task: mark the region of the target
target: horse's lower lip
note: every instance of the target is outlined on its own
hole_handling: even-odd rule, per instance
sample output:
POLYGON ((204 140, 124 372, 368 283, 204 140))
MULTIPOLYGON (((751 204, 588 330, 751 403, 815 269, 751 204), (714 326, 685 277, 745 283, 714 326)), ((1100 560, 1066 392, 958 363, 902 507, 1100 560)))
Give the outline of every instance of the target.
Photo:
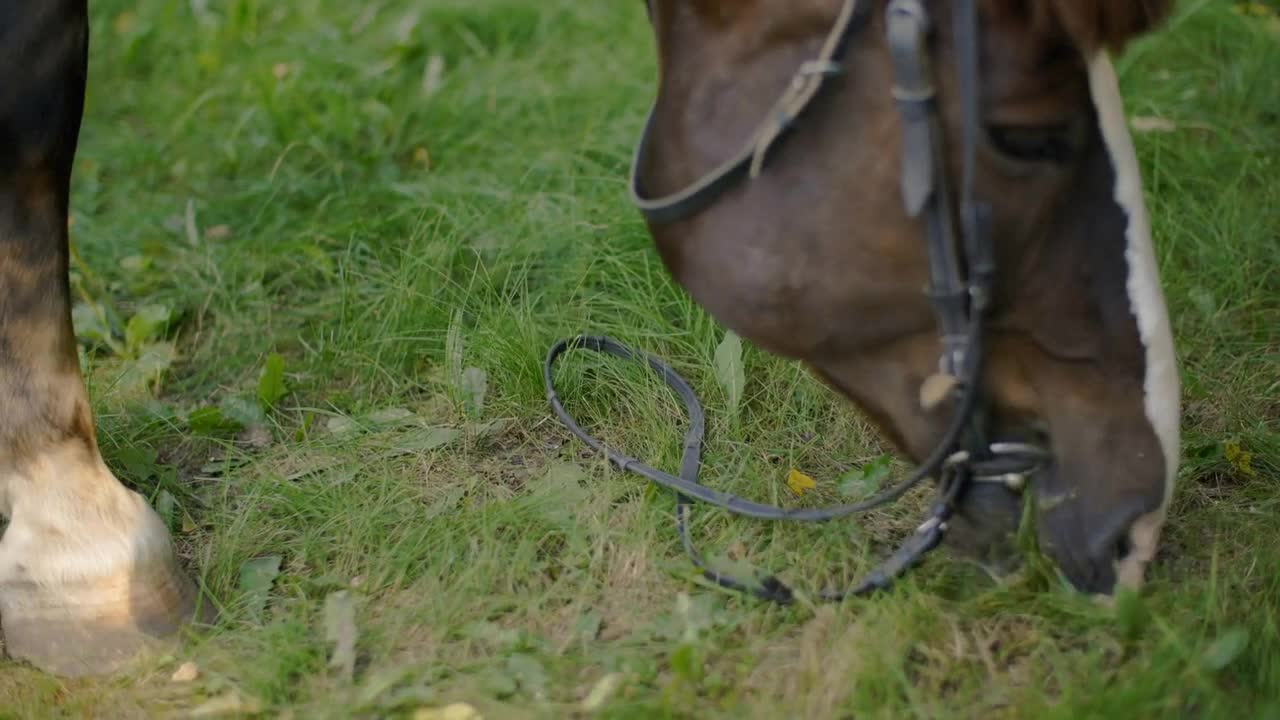
POLYGON ((1015 539, 1020 531, 1023 512, 1023 496, 1003 483, 991 482, 972 482, 962 496, 948 532, 948 543, 960 556, 976 562, 994 576, 1005 576, 1014 570, 1021 562, 1015 539))

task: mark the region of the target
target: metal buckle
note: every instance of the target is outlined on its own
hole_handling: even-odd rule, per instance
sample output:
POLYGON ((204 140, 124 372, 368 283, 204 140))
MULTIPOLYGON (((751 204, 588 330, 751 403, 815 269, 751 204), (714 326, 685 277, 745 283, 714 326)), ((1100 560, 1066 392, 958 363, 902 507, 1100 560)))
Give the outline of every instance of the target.
POLYGON ((991 455, 991 459, 975 463, 969 450, 960 450, 951 454, 943 463, 944 468, 951 469, 965 465, 969 472, 969 481, 979 483, 999 484, 1016 493, 1022 492, 1026 487, 1032 474, 1037 471, 1050 456, 1046 450, 1034 444, 1021 442, 994 442, 989 444, 987 452, 991 455), (983 472, 982 465, 994 465, 1000 462, 1022 462, 1019 466, 1012 470, 1003 470, 996 472, 983 472))

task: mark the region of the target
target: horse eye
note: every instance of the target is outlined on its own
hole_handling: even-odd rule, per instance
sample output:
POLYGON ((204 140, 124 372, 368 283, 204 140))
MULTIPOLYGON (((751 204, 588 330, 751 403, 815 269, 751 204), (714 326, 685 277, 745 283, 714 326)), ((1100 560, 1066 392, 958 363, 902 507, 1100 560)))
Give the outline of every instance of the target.
POLYGON ((1070 125, 1048 126, 990 125, 987 129, 992 146, 1003 155, 1022 162, 1064 164, 1071 159, 1077 146, 1076 135, 1070 125))

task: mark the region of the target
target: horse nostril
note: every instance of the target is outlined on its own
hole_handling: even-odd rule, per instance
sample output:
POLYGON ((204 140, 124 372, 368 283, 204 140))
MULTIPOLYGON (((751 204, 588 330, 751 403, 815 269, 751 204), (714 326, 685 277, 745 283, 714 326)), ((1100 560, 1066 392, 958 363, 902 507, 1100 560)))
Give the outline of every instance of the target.
POLYGON ((1145 511, 1141 499, 1135 498, 1132 502, 1117 503, 1095 518, 1079 518, 1085 522, 1075 526, 1074 533, 1069 526, 1062 528, 1066 533, 1058 538, 1061 543, 1062 551, 1057 559, 1071 581, 1079 590, 1096 593, 1110 594, 1115 588, 1117 567, 1136 550, 1130 535, 1133 522, 1145 511), (1070 551, 1071 535, 1080 532, 1077 536, 1084 546, 1077 552, 1070 551))
POLYGON ((1119 560, 1123 560, 1132 552, 1133 548, 1127 529, 1114 543, 1114 559, 1119 560))
POLYGON ((1130 529, 1133 523, 1142 512, 1141 506, 1136 504, 1134 506, 1113 510, 1110 516, 1101 519, 1090 534, 1089 553, 1096 561, 1107 565, 1128 555, 1133 550, 1130 538, 1130 529))

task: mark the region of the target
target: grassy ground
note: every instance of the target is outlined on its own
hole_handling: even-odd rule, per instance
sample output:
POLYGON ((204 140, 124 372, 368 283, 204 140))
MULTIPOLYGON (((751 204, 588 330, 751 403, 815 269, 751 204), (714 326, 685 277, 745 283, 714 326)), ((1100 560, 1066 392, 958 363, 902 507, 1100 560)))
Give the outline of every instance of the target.
MULTIPOLYGON (((1131 114, 1173 124, 1137 137, 1184 372, 1186 456, 1166 543, 1148 590, 1111 613, 1035 578, 1003 588, 939 554, 888 596, 831 607, 776 608, 699 586, 671 533, 672 498, 604 467, 547 417, 538 365, 553 339, 580 331, 607 332, 669 358, 696 383, 710 410, 709 483, 781 499, 790 467, 826 480, 885 451, 858 416, 799 369, 747 348, 742 408, 731 418, 712 361, 723 333, 667 279, 624 195, 623 174, 652 86, 653 63, 641 3, 540 0, 408 2, 96 0, 90 88, 73 204, 79 325, 106 459, 163 510, 195 575, 226 606, 220 627, 126 678, 67 683, 0 661, 0 717, 127 717, 216 710, 301 718, 405 716, 452 702, 470 702, 491 718, 573 717, 594 692, 599 717, 1163 717, 1280 718, 1280 83, 1277 21, 1239 14, 1224 0, 1185 2, 1171 30, 1137 47, 1120 65, 1131 114), (353 672, 328 666, 326 603, 340 621, 343 598, 353 601, 357 648, 353 672), (169 681, 184 661, 200 670, 194 683, 169 681)), ((818 529, 770 526, 706 513, 695 526, 706 545, 801 582, 848 582, 915 517, 912 507, 818 529)), ((645 375, 608 362, 577 359, 561 374, 567 398, 601 435, 660 466, 678 458, 679 407, 645 375)))

